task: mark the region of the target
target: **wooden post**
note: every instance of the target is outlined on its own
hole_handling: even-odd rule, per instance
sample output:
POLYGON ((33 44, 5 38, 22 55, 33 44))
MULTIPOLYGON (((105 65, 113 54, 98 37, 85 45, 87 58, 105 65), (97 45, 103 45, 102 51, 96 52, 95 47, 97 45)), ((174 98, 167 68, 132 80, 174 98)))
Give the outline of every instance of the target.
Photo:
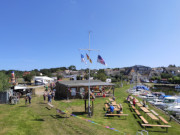
POLYGON ((86 99, 84 100, 85 102, 85 114, 86 112, 86 99))
POLYGON ((94 105, 92 100, 92 115, 93 117, 94 109, 94 105))
POLYGON ((114 86, 113 88, 113 97, 114 95, 114 86))

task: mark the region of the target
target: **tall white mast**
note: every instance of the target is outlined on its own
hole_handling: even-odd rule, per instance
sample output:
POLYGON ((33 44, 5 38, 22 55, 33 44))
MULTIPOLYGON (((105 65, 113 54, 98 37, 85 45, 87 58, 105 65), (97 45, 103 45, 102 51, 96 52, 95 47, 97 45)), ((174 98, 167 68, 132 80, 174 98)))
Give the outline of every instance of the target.
MULTIPOLYGON (((89 80, 88 93, 88 116, 91 117, 91 113, 90 104, 90 61, 88 66, 89 70, 89 80)), ((90 35, 91 31, 89 31, 89 49, 79 49, 82 50, 87 50, 89 53, 89 59, 90 57, 90 51, 98 51, 100 50, 90 49, 90 35)))

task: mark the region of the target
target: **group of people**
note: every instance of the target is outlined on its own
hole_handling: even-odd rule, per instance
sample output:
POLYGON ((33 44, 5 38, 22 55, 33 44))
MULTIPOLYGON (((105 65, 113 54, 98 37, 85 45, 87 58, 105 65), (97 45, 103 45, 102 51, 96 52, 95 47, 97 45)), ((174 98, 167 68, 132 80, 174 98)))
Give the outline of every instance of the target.
POLYGON ((48 100, 48 103, 51 103, 52 101, 53 99, 54 101, 55 93, 54 91, 47 92, 49 91, 45 91, 43 95, 44 103, 46 100, 46 96, 48 100))
MULTIPOLYGON (((144 99, 142 103, 143 107, 147 107, 146 103, 146 99, 145 101, 144 99)), ((136 106, 136 98, 133 98, 133 105, 136 106)), ((128 95, 127 100, 129 103, 130 99, 130 95, 128 95)))
MULTIPOLYGON (((111 104, 109 104, 109 107, 106 113, 113 114, 114 112, 115 107, 111 104)), ((122 105, 120 103, 119 106, 120 107, 118 111, 117 110, 117 114, 121 114, 119 113, 123 112, 122 105)))

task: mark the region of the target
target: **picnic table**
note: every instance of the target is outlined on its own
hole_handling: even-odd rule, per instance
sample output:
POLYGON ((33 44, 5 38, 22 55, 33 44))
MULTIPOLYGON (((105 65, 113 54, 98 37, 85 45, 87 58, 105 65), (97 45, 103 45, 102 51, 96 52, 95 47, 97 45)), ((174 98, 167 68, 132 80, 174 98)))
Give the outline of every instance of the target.
POLYGON ((139 100, 135 98, 135 102, 138 103, 139 101, 139 100))
POLYGON ((148 116, 153 120, 159 120, 156 116, 151 113, 147 113, 148 116))
POLYGON ((158 116, 158 114, 153 110, 150 111, 155 115, 158 116))
POLYGON ((140 107, 142 111, 146 112, 144 113, 149 113, 150 111, 145 107, 140 107))
POLYGON ((118 105, 116 103, 116 102, 117 101, 114 101, 110 103, 114 106, 118 105))
POLYGON ((142 104, 138 103, 135 104, 139 107, 142 107, 142 104))

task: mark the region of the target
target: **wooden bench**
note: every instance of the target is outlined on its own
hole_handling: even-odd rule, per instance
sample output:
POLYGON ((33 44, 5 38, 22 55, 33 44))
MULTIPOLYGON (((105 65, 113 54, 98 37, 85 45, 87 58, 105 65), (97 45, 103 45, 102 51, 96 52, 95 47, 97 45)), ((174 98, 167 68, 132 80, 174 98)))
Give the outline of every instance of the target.
POLYGON ((140 116, 141 115, 139 111, 136 109, 135 110, 136 114, 140 116))
POLYGON ((129 115, 127 114, 106 114, 104 115, 108 117, 109 116, 120 116, 118 117, 123 116, 127 117, 129 115))
POLYGON ((148 124, 148 121, 142 116, 140 116, 140 119, 144 122, 142 123, 148 124))
POLYGON ((146 124, 141 124, 144 128, 145 126, 145 131, 146 129, 146 127, 161 127, 166 128, 166 132, 168 132, 168 128, 172 126, 168 125, 158 125, 146 124))
POLYGON ((105 109, 106 111, 109 107, 108 104, 105 103, 105 109))
POLYGON ((134 102, 130 101, 130 104, 133 105, 133 103, 134 102))
POLYGON ((136 107, 135 109, 134 105, 131 105, 131 106, 135 111, 136 107))
POLYGON ((158 114, 153 110, 150 111, 155 115, 158 116, 158 114))
POLYGON ((159 116, 159 119, 166 124, 168 124, 168 122, 161 116, 159 116))
POLYGON ((128 114, 104 114, 107 116, 128 116, 128 114))

